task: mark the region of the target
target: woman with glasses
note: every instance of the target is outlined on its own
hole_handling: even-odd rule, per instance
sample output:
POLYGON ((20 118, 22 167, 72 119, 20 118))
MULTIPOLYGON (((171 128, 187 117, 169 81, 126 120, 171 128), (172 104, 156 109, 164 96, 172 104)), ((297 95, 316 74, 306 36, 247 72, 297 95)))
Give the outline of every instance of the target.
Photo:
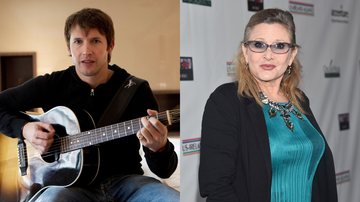
POLYGON ((291 13, 278 9, 267 9, 256 13, 251 17, 245 29, 244 36, 236 59, 237 63, 238 77, 236 82, 228 83, 219 86, 209 97, 203 114, 199 178, 200 192, 203 197, 207 197, 207 201, 231 202, 240 201, 252 202, 275 201, 298 202, 323 201, 330 202, 337 201, 337 195, 334 164, 331 151, 311 111, 308 98, 298 87, 300 80, 301 66, 297 58, 299 47, 296 43, 295 26, 291 13))

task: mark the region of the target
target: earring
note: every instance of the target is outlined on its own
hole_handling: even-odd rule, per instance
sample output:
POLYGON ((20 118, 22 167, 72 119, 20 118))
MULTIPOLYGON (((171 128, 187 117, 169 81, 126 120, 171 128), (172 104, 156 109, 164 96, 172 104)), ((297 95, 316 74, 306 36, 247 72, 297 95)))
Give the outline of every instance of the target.
POLYGON ((291 74, 291 72, 292 66, 290 64, 287 69, 287 73, 290 74, 291 74))

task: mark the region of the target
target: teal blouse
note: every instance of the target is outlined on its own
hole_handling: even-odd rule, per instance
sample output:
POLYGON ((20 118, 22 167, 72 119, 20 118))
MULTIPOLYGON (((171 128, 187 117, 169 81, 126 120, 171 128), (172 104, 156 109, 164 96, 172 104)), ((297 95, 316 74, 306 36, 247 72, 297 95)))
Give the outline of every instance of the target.
POLYGON ((319 162, 324 152, 325 146, 324 140, 318 131, 314 128, 305 115, 302 115, 303 119, 301 120, 291 113, 290 119, 294 124, 294 128, 293 132, 286 126, 284 121, 279 112, 278 111, 275 117, 270 118, 269 113, 269 105, 263 105, 263 111, 265 118, 269 138, 270 146, 272 169, 271 198, 271 202, 310 202, 311 200, 312 184, 315 172, 319 162))

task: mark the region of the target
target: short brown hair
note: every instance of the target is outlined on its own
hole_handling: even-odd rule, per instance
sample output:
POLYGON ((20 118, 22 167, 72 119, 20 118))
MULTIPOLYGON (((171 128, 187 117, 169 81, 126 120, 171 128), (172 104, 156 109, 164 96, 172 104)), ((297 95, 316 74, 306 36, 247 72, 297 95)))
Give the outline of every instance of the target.
MULTIPOLYGON (((107 48, 114 45, 114 28, 112 20, 109 15, 108 15, 99 9, 93 8, 85 8, 81 10, 70 15, 66 20, 64 31, 65 38, 68 48, 70 48, 70 40, 71 30, 77 25, 78 25, 87 32, 91 29, 97 29, 100 33, 106 37, 107 43, 107 48)), ((110 62, 111 58, 110 52, 108 58, 108 62, 110 62)))

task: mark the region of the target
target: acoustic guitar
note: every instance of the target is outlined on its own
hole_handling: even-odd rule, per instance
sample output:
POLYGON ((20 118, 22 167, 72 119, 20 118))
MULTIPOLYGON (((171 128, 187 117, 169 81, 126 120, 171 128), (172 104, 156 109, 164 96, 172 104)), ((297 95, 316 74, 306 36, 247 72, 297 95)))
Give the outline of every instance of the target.
MULTIPOLYGON (((100 154, 99 150, 95 145, 135 134, 142 126, 141 121, 141 117, 127 121, 93 129, 95 125, 90 115, 86 112, 82 113, 75 112, 66 107, 58 106, 40 115, 31 115, 33 119, 52 124, 55 129, 56 136, 52 145, 46 153, 41 154, 25 141, 19 141, 18 146, 18 150, 19 166, 23 181, 28 187, 30 193, 29 197, 31 202, 36 199, 41 193, 51 186, 61 186, 66 187, 74 185, 89 185, 95 181, 99 170, 100 154), (93 128, 89 130, 82 131, 83 128, 93 128)), ((156 118, 166 126, 180 122, 180 113, 179 108, 158 113, 156 118)))

